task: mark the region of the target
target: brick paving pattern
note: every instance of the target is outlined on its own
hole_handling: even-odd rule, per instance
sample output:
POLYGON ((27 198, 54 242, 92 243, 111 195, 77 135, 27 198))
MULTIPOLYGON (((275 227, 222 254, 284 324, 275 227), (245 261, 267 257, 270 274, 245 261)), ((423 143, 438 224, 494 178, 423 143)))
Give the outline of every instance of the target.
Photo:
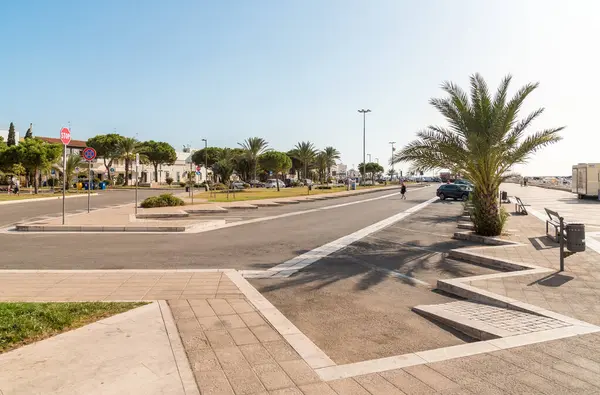
POLYGON ((450 312, 470 320, 479 321, 491 326, 505 330, 515 335, 552 329, 569 326, 570 324, 551 318, 499 307, 484 304, 465 301, 458 301, 449 303, 442 305, 446 311, 450 312))
POLYGON ((590 249, 570 256, 565 259, 565 272, 559 272, 559 247, 545 236, 545 223, 532 216, 514 216, 509 217, 508 232, 503 238, 522 243, 524 246, 509 246, 477 250, 478 253, 497 258, 529 263, 543 267, 557 269, 555 274, 540 274, 471 281, 469 285, 528 303, 600 326, 600 254, 590 249))

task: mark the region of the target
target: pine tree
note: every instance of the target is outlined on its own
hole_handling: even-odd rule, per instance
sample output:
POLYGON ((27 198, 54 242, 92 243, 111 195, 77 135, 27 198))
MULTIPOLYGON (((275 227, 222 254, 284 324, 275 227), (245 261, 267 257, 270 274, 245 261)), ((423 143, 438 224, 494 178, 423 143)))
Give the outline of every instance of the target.
POLYGON ((33 137, 32 132, 32 125, 30 122, 30 125, 26 133, 24 138, 27 139, 28 139, 33 137))
POLYGON ((7 141, 7 146, 12 146, 16 145, 15 134, 15 130, 14 125, 11 121, 9 128, 8 136, 7 141))

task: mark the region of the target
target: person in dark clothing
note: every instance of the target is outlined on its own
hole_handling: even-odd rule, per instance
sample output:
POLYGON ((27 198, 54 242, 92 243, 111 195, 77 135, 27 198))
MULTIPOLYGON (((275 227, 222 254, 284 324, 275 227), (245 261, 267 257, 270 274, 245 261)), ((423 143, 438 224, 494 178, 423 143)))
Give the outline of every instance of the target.
POLYGON ((406 187, 404 183, 402 181, 401 188, 401 199, 406 199, 405 192, 406 194, 406 187))

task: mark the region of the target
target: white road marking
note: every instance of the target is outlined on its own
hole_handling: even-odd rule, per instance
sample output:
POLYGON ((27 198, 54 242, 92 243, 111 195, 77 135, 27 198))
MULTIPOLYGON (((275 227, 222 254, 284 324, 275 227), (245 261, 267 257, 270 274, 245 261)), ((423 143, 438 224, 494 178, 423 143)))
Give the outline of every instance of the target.
MULTIPOLYGON (((193 234, 206 232, 226 228, 278 219, 316 212, 323 210, 327 210, 357 204, 378 200, 398 195, 400 192, 393 193, 373 198, 328 206, 312 209, 282 214, 273 216, 263 217, 239 221, 213 227, 208 227, 198 224, 198 226, 192 225, 188 226, 184 232, 74 232, 20 232, 14 231, 14 224, 0 229, 0 234, 26 235, 45 234, 136 234, 169 235, 193 234)), ((107 207, 106 209, 120 207, 134 204, 129 203, 118 206, 107 207)), ((427 186, 413 189, 410 191, 415 191, 427 188, 427 186)))
POLYGON ((420 210, 438 199, 438 197, 434 197, 403 212, 394 215, 357 231, 314 249, 271 268, 263 272, 254 270, 253 271, 243 272, 248 278, 260 278, 287 277, 325 257, 346 247, 351 244, 376 232, 395 223, 420 210))

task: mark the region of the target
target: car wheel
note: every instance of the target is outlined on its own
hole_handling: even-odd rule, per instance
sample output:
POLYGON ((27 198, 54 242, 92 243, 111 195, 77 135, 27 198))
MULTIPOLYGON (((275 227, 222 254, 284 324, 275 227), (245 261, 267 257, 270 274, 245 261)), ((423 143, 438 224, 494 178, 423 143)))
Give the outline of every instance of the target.
POLYGON ((454 196, 453 200, 456 201, 459 199, 455 197, 454 196))
POLYGON ((469 197, 467 194, 463 194, 462 196, 462 200, 465 201, 467 201, 469 197))
POLYGON ((439 197, 441 200, 445 200, 446 198, 444 194, 442 192, 441 194, 440 192, 439 197))

